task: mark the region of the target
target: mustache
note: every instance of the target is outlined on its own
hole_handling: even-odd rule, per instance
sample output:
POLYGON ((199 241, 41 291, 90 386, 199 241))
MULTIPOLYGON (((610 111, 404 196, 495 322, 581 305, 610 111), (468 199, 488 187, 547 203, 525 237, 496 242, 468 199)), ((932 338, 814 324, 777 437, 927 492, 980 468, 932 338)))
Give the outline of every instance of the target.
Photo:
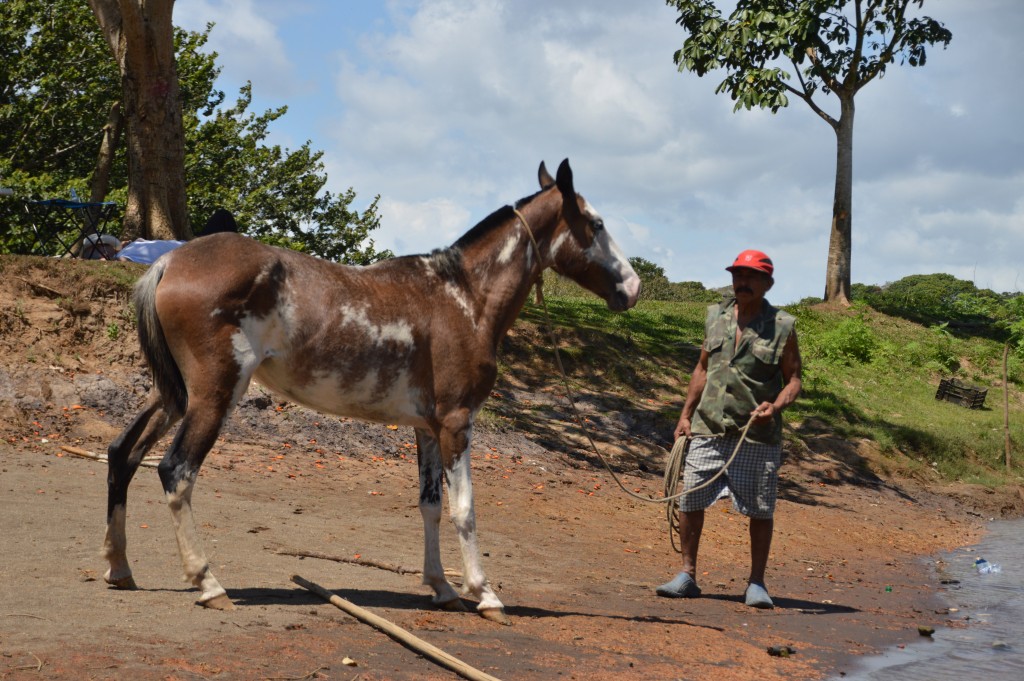
POLYGON ((748 293, 752 295, 753 291, 750 287, 746 286, 743 286, 736 288, 734 292, 737 293, 748 293))

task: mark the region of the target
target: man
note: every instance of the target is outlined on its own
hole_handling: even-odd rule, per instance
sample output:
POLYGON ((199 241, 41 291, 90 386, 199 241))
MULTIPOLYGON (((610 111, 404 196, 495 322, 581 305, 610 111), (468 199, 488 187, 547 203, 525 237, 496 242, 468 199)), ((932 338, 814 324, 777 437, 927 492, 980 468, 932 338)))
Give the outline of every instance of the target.
POLYGON ((675 438, 692 437, 683 472, 684 490, 694 490, 679 499, 679 529, 681 538, 682 570, 674 579, 656 588, 658 596, 692 599, 702 593, 696 582, 697 556, 706 508, 728 489, 736 509, 749 518, 751 565, 744 603, 755 608, 775 607, 765 587, 765 573, 773 532, 773 519, 781 454, 782 410, 794 402, 801 391, 801 360, 792 316, 771 306, 764 296, 774 283, 772 259, 758 250, 745 250, 727 270, 732 273, 734 298, 709 308, 705 326, 705 338, 675 431, 675 438), (698 488, 722 469, 736 447, 744 427, 753 419, 736 457, 724 473, 705 487, 698 488))

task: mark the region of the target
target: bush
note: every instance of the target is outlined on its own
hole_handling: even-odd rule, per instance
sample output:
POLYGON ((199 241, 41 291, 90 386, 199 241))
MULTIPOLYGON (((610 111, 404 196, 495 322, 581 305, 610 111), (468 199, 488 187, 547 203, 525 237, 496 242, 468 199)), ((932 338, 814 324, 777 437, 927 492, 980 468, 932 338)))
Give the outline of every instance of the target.
POLYGON ((818 335, 810 349, 811 353, 827 362, 845 365, 870 362, 876 350, 879 346, 879 342, 862 317, 856 317, 843 320, 833 328, 818 335))

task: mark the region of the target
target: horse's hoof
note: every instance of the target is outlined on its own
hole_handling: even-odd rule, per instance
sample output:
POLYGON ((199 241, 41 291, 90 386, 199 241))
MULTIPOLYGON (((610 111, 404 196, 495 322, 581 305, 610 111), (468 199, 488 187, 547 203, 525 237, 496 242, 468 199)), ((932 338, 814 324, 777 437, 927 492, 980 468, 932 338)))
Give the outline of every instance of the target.
POLYGON ((125 577, 108 581, 108 583, 112 588, 120 590, 138 590, 137 584, 136 584, 132 576, 130 575, 125 577))
POLYGON ((225 611, 231 611, 235 610, 235 605, 226 594, 221 594, 204 601, 200 601, 198 605, 211 609, 225 611))
POLYGON ((452 612, 468 612, 468 609, 460 598, 455 598, 453 600, 438 604, 441 609, 452 612))
POLYGON ((479 614, 486 619, 507 626, 512 625, 512 621, 507 617, 502 607, 498 607, 494 608, 486 608, 479 610, 479 614))

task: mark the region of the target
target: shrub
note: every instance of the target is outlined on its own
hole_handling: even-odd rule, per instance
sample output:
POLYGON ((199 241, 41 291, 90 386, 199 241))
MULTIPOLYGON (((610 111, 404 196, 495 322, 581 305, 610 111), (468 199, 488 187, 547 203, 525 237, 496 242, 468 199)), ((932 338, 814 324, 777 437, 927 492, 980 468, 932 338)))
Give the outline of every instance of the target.
POLYGON ((847 365, 870 362, 879 342, 862 317, 856 317, 843 320, 833 328, 825 331, 818 336, 811 350, 813 354, 831 363, 847 365))

